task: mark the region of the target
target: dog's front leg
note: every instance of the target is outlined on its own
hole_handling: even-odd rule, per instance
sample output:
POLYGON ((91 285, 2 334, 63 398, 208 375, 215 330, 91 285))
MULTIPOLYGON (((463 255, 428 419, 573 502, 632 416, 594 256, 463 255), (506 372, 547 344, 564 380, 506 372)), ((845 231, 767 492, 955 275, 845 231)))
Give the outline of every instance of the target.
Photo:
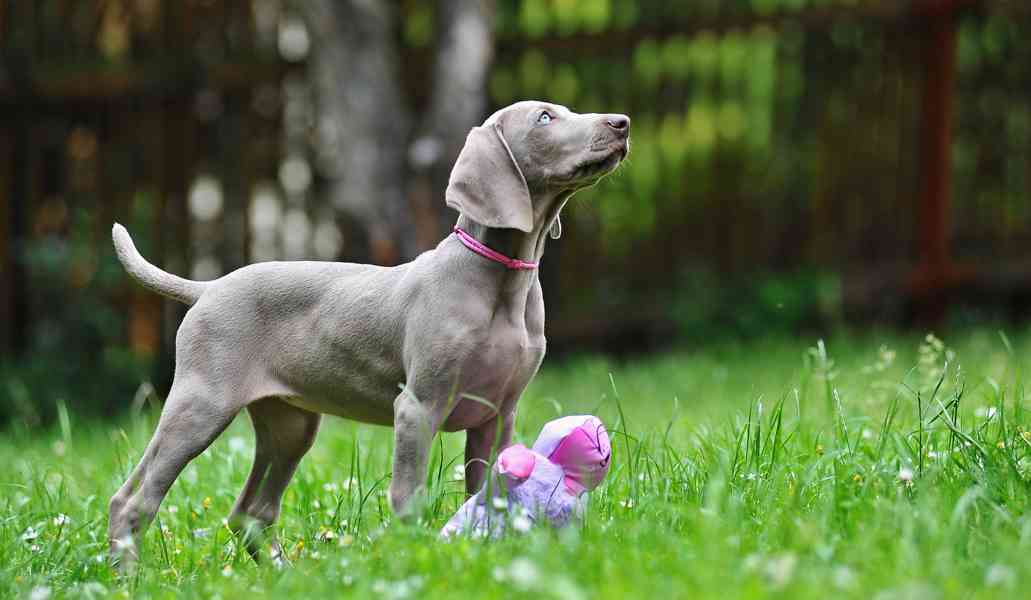
POLYGON ((510 445, 515 421, 515 409, 505 414, 496 416, 481 426, 467 430, 465 457, 465 479, 467 495, 475 494, 483 484, 486 473, 490 466, 493 456, 510 445))
POLYGON ((441 416, 428 405, 421 402, 416 391, 405 389, 397 397, 394 404, 394 420, 395 440, 392 478, 389 490, 389 498, 393 512, 404 520, 417 514, 422 499, 429 455, 433 439, 442 420, 441 416))

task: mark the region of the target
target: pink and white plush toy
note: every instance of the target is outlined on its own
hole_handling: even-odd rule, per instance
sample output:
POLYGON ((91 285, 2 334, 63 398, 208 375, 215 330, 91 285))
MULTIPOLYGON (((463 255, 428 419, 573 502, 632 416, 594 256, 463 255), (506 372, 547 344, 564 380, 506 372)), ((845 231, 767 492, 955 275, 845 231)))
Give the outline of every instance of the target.
POLYGON ((519 444, 511 446, 501 452, 491 471, 492 476, 480 491, 468 499, 440 532, 445 539, 464 532, 474 536, 500 536, 509 526, 520 531, 542 520, 558 528, 582 517, 586 504, 586 493, 597 487, 608 472, 611 454, 611 446, 605 427, 597 417, 584 415, 564 417, 547 423, 531 449, 519 444))

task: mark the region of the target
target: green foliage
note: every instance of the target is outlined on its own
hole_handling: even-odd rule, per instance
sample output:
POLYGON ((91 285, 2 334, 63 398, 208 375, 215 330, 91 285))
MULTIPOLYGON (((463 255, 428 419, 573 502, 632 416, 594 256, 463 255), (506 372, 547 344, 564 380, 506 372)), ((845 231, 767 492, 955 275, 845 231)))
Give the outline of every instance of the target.
POLYGON ((675 300, 671 303, 670 314, 678 324, 683 339, 700 341, 716 338, 754 338, 771 334, 791 334, 840 324, 842 300, 840 280, 830 273, 814 271, 801 271, 789 274, 754 273, 727 281, 721 279, 711 270, 695 269, 687 272, 681 278, 675 300))
MULTIPOLYGON (((500 106, 519 98, 542 97, 585 111, 625 111, 633 117, 633 148, 622 178, 604 182, 591 196, 602 216, 597 234, 608 253, 622 256, 660 234, 663 227, 684 227, 686 219, 712 219, 711 211, 685 210, 703 198, 690 188, 703 185, 713 191, 704 198, 717 205, 720 190, 737 186, 737 180, 759 172, 762 181, 739 188, 742 204, 755 208, 739 227, 751 232, 784 215, 784 222, 810 220, 830 202, 842 205, 861 201, 871 219, 878 220, 910 201, 918 184, 921 36, 890 20, 854 16, 893 10, 896 5, 872 0, 694 0, 682 3, 548 0, 500 1, 497 32, 511 51, 498 60, 490 88, 493 104, 500 106), (822 18, 804 19, 797 24, 776 15, 817 11, 822 18)), ((955 129, 955 195, 957 237, 1008 237, 1012 256, 1031 223, 1027 166, 1031 143, 1031 117, 1024 98, 1031 73, 1031 46, 1026 41, 1027 19, 995 11, 991 2, 984 12, 964 13, 959 23, 958 125, 955 129)), ((891 259, 910 260, 912 244, 889 229, 880 235, 848 232, 842 245, 821 248, 821 264, 845 264, 851 249, 891 238, 898 242, 891 259)), ((916 230, 913 223, 901 222, 899 229, 916 230)), ((798 264, 809 262, 813 256, 796 256, 798 264)))
POLYGON ((106 426, 68 414, 61 427, 41 436, 15 430, 0 438, 3 521, 0 525, 0 595, 5 597, 274 598, 290 597, 563 598, 689 597, 694 598, 1015 598, 1030 584, 1031 427, 1022 372, 1027 369, 1031 338, 975 329, 947 344, 940 340, 873 335, 833 338, 828 343, 774 340, 719 345, 622 365, 590 356, 545 368, 522 400, 516 438, 525 444, 555 415, 592 411, 607 421, 613 442, 613 467, 605 483, 593 493, 584 526, 559 532, 540 530, 492 542, 469 540, 441 543, 434 532, 461 502, 462 434, 442 434, 432 456, 424 521, 407 527, 390 518, 384 491, 389 480, 391 431, 329 419, 288 489, 279 528, 289 564, 253 564, 223 524, 249 469, 253 447, 248 423, 238 421, 179 477, 145 538, 138 574, 121 580, 106 564, 106 502, 138 459, 155 423, 151 413, 106 426))
MULTIPOLYGON (((94 212, 77 208, 70 217, 70 232, 66 239, 45 236, 26 243, 23 252, 32 295, 28 301, 35 318, 31 339, 23 356, 4 362, 0 369, 0 426, 13 422, 28 425, 46 424, 53 420, 61 403, 67 403, 77 412, 84 414, 111 414, 125 408, 132 391, 146 375, 150 364, 125 346, 127 318, 117 301, 117 293, 126 287, 126 275, 107 243, 99 254, 93 238, 96 227, 94 212)), ((149 205, 146 198, 139 198, 136 219, 145 222, 149 205)))
POLYGON ((1025 67, 1031 57, 1031 49, 1021 31, 1027 20, 1005 18, 1001 15, 991 15, 986 18, 965 20, 958 29, 958 126, 953 151, 955 161, 956 219, 982 227, 998 226, 1010 247, 1020 247, 1014 238, 1031 223, 1031 211, 1027 198, 1031 183, 1027 175, 1027 166, 1031 151, 1031 117, 1025 101, 1028 73, 1025 67))
POLYGON ((410 2, 406 8, 403 23, 403 30, 405 43, 414 47, 427 47, 432 41, 434 26, 434 20, 433 5, 429 3, 417 2, 410 2))
MULTIPOLYGON (((543 51, 530 47, 512 64, 497 64, 489 88, 497 105, 522 97, 543 97, 584 110, 617 110, 632 98, 661 100, 673 87, 689 90, 685 102, 662 108, 633 111, 633 150, 622 180, 604 183, 593 195, 602 215, 603 234, 614 252, 625 251, 631 241, 652 235, 659 218, 686 202, 679 185, 686 169, 708 165, 717 150, 729 161, 740 163, 764 161, 771 151, 779 64, 777 34, 764 26, 745 32, 732 31, 720 36, 704 32, 691 36, 676 34, 665 38, 643 39, 628 57, 627 71, 619 71, 622 62, 609 59, 599 60, 556 61, 543 51)), ((520 5, 520 27, 531 36, 550 31, 542 23, 554 17, 557 23, 569 22, 562 1, 552 4, 528 2, 520 5)), ((554 35, 569 35, 576 28, 562 27, 554 35)))

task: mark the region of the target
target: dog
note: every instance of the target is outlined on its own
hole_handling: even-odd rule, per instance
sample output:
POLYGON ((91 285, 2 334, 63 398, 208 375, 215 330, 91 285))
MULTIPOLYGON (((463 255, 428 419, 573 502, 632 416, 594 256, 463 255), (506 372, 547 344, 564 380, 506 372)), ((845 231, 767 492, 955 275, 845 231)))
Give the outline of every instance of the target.
POLYGON ((178 329, 175 345, 176 372, 157 427, 138 464, 109 503, 109 546, 114 562, 125 567, 137 561, 140 537, 175 479, 190 460, 205 450, 243 408, 249 412, 256 438, 254 465, 228 520, 257 560, 263 539, 276 555, 279 546, 270 530, 280 511, 281 497, 298 464, 315 440, 322 413, 394 427, 395 441, 389 497, 391 508, 401 518, 409 518, 418 508, 433 438, 438 431, 466 431, 466 492, 475 493, 482 484, 492 450, 510 445, 518 399, 542 363, 545 352, 544 307, 537 270, 548 237, 561 235, 560 212, 572 194, 615 170, 629 152, 630 118, 619 114, 578 114, 551 102, 523 101, 500 110, 470 132, 452 170, 445 196, 446 204, 460 213, 453 234, 409 263, 393 267, 331 262, 268 262, 249 265, 210 282, 191 281, 166 272, 147 262, 138 252, 125 228, 115 223, 112 236, 117 254, 128 273, 146 288, 191 306, 178 329))

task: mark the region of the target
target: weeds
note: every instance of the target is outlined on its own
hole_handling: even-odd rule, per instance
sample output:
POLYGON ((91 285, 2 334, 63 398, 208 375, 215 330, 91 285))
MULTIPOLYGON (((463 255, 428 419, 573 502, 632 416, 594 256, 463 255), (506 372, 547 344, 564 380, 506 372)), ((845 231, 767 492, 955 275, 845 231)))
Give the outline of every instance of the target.
POLYGON ((664 356, 621 367, 593 357, 547 367, 522 400, 516 441, 530 441, 555 413, 595 412, 608 423, 613 443, 613 467, 605 484, 593 493, 584 526, 557 532, 538 530, 489 543, 465 539, 442 544, 435 533, 463 500, 462 435, 441 435, 434 443, 423 520, 408 526, 392 520, 386 497, 390 468, 390 430, 330 420, 288 489, 279 526, 283 561, 254 564, 224 522, 249 469, 253 446, 247 422, 239 422, 182 473, 144 539, 142 565, 134 578, 119 579, 106 564, 106 502, 141 453, 157 417, 150 409, 115 425, 83 421, 61 404, 56 427, 44 434, 12 431, 0 440, 0 597, 310 597, 347 595, 385 597, 693 597, 1013 597, 1031 581, 1031 516, 1031 434, 1022 375, 1031 339, 974 332, 949 347, 937 338, 876 340, 837 337, 804 350, 797 342, 767 342, 664 356))

